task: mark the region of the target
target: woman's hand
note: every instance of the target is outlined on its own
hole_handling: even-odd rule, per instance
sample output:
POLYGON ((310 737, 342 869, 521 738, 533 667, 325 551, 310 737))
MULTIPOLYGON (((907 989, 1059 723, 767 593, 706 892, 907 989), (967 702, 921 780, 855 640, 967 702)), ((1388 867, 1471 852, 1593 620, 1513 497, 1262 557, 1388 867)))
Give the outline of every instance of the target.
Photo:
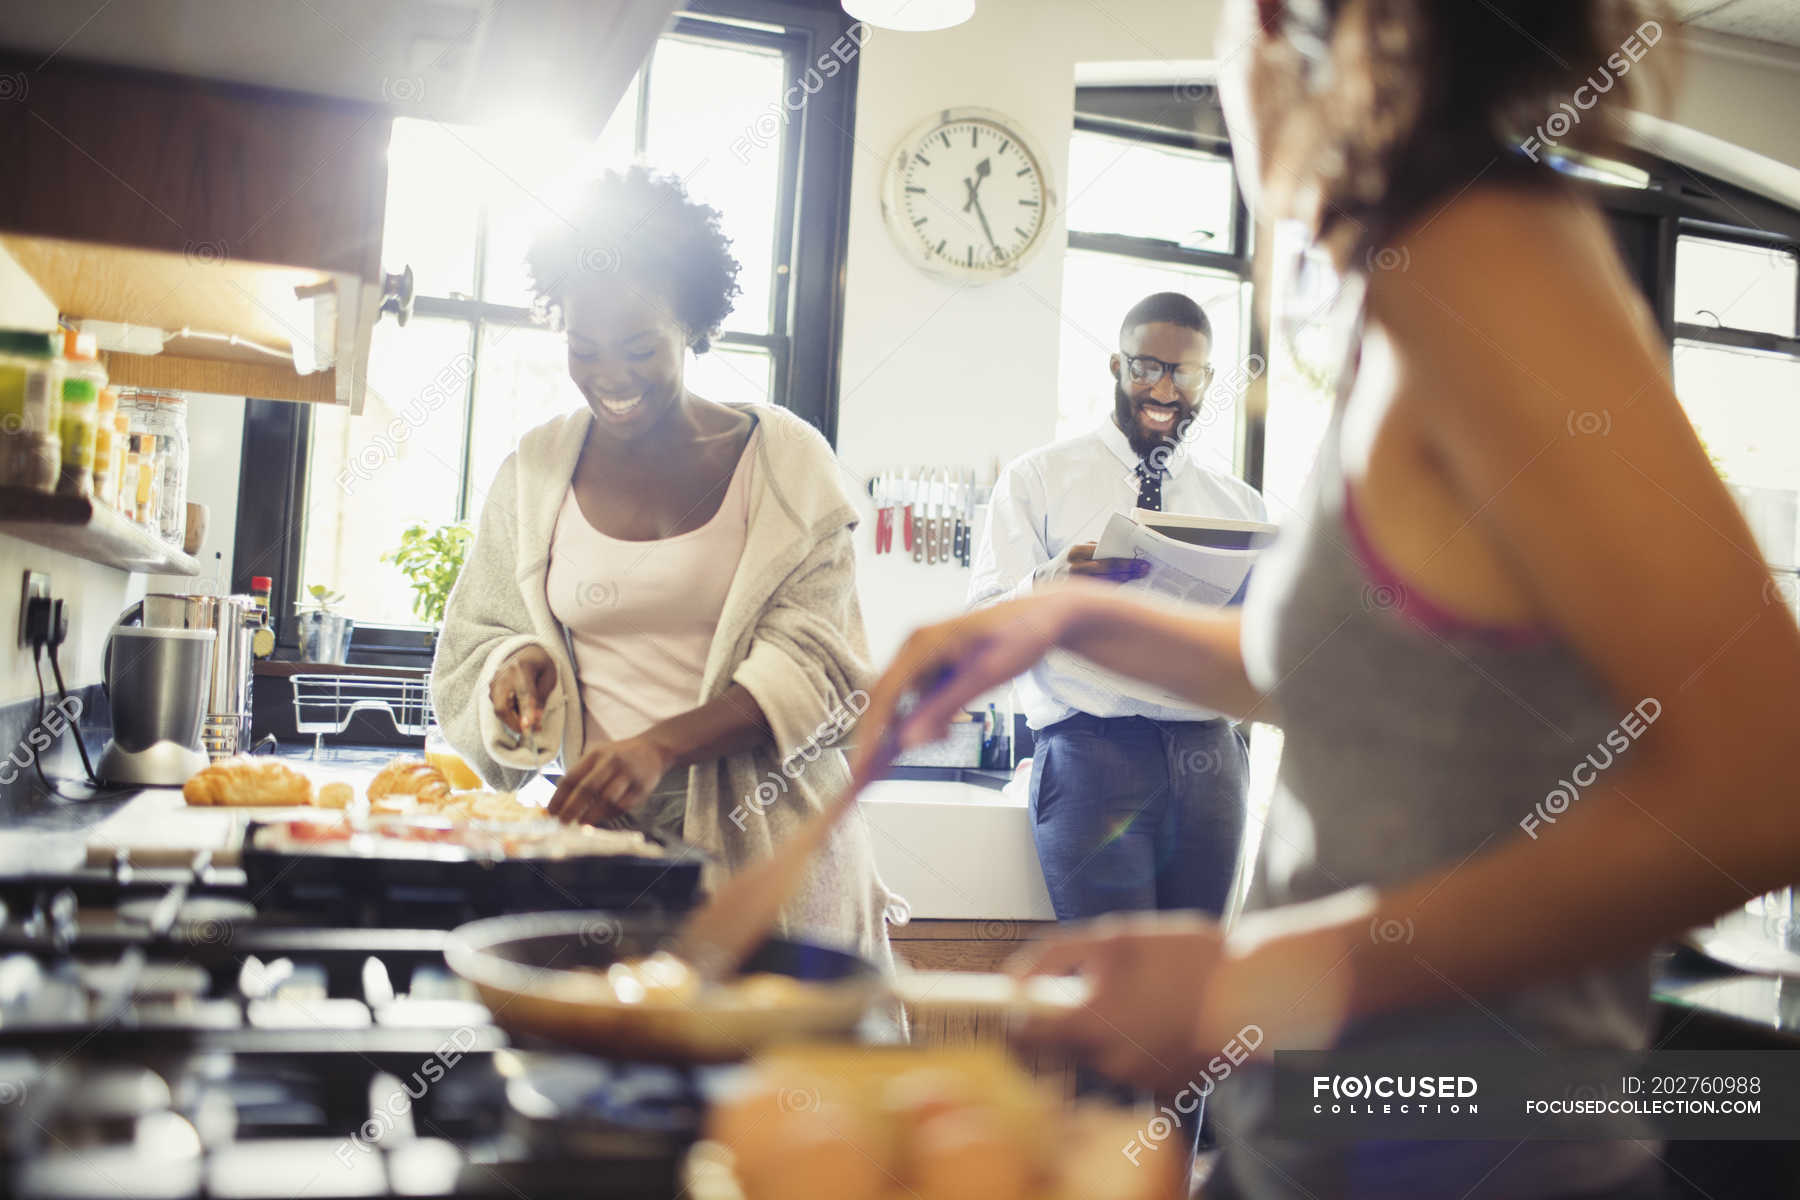
POLYGON ((565 821, 598 824, 637 809, 669 771, 675 760, 669 751, 653 739, 642 736, 604 743, 589 751, 562 777, 548 806, 549 813, 565 821))
POLYGON ((1143 913, 1104 918, 1052 936, 1016 955, 1007 967, 1015 976, 1081 974, 1092 986, 1087 1004, 1064 1015, 1033 1019, 1018 1032, 1021 1041, 1074 1051, 1112 1079, 1169 1093, 1196 1082, 1207 1060, 1221 1049, 1202 1037, 1202 1000, 1224 958, 1224 937, 1217 923, 1196 915, 1143 913))
POLYGON ((559 680, 555 663, 540 646, 527 645, 510 655, 501 665, 490 685, 490 700, 497 716, 506 727, 521 735, 535 732, 542 723, 544 706, 559 680))
POLYGON ((974 698, 1028 670, 1059 642, 1094 585, 1072 585, 996 604, 954 619, 921 627, 908 638, 869 694, 869 703, 859 720, 850 764, 858 787, 881 773, 897 750, 934 741, 947 734, 949 721, 974 698), (918 705, 904 715, 898 708, 907 695, 917 695, 918 705))

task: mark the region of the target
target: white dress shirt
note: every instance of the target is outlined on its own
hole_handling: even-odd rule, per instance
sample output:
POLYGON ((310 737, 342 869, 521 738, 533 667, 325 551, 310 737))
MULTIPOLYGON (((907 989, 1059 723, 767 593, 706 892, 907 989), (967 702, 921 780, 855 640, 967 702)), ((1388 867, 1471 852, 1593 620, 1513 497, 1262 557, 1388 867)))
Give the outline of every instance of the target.
MULTIPOLYGON (((983 530, 975 548, 968 600, 970 608, 1025 594, 1033 587, 1033 571, 1074 544, 1098 540, 1113 513, 1129 513, 1137 506, 1139 457, 1109 415, 1097 430, 1026 453, 1008 466, 997 481, 983 530)), ((1161 720, 1202 721, 1220 714, 1180 702, 1178 698, 1102 671, 1062 651, 1054 651, 1013 683, 1028 724, 1037 730, 1079 712, 1101 717, 1143 716, 1161 720)), ((1169 458, 1161 488, 1165 512, 1261 521, 1267 520, 1264 498, 1244 481, 1201 467, 1182 449, 1169 458)))

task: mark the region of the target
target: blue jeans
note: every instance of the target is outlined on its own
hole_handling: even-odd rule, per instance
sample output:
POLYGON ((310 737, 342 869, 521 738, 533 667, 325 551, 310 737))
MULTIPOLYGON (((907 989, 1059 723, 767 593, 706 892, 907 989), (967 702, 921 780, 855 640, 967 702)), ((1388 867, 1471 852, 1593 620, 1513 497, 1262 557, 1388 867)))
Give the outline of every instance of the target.
MULTIPOLYGON (((1032 826, 1041 868, 1058 920, 1068 921, 1125 911, 1196 910, 1218 917, 1230 896, 1245 833, 1248 756, 1246 739, 1227 721, 1163 722, 1140 717, 1102 718, 1079 713, 1035 733, 1030 798, 1032 826)), ((1077 1068, 1076 1089, 1081 1094, 1106 1094, 1126 1103, 1135 1098, 1129 1090, 1113 1087, 1085 1068, 1077 1068)), ((1179 1117, 1182 1138, 1190 1148, 1198 1143, 1203 1109, 1179 1117)))
POLYGON ((1114 912, 1193 909, 1218 916, 1229 897, 1245 835, 1248 756, 1245 740, 1227 721, 1162 722, 1140 717, 1102 718, 1077 714, 1035 733, 1030 796, 1032 827, 1041 868, 1058 920, 1077 920, 1114 912))

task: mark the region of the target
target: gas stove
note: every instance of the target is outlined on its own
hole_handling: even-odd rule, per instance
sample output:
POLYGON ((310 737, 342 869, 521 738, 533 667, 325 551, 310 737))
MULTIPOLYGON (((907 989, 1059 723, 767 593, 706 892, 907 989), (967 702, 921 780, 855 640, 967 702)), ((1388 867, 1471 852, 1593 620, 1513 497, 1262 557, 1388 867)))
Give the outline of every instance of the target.
POLYGON ((512 1045, 464 983, 445 969, 442 929, 360 928, 310 923, 302 913, 260 912, 243 872, 197 863, 189 871, 116 868, 0 880, 0 1194, 31 1198, 172 1197, 668 1197, 677 1193, 677 1161, 696 1136, 704 1074, 693 1070, 606 1062, 544 1047, 512 1045))

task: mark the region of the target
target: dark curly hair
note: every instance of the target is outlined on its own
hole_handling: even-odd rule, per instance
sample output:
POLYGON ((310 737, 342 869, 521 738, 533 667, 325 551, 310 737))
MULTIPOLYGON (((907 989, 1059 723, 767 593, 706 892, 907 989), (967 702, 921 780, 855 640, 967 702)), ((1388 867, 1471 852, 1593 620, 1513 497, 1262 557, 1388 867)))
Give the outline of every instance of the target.
POLYGON ((689 344, 696 353, 704 353, 741 292, 737 279, 740 267, 721 228, 720 211, 691 199, 681 179, 638 164, 623 170, 610 170, 580 186, 566 212, 554 219, 532 240, 526 256, 537 311, 552 328, 561 328, 565 297, 573 287, 607 274, 660 297, 690 334, 689 344))
POLYGON ((1637 66, 1650 38, 1661 40, 1661 19, 1674 23, 1658 0, 1284 0, 1260 0, 1265 27, 1285 44, 1295 87, 1289 106, 1310 115, 1311 140, 1285 148, 1304 178, 1288 181, 1318 205, 1310 219, 1317 237, 1348 224, 1358 249, 1378 248, 1477 179, 1548 187, 1556 177, 1538 161, 1565 149, 1617 153, 1622 110, 1651 96, 1666 99, 1671 51, 1658 51, 1655 62, 1637 66))

